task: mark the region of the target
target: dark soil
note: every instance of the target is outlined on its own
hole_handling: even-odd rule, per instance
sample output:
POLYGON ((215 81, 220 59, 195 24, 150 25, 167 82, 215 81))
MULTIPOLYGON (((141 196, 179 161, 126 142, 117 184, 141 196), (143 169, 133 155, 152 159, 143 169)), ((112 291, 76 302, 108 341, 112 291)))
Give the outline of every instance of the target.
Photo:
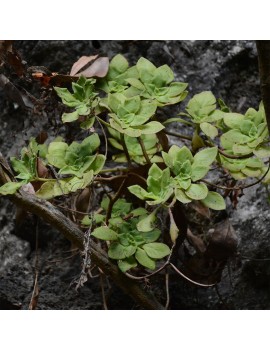
MULTIPOLYGON (((55 72, 67 73, 74 62, 82 55, 102 54, 111 57, 118 53, 123 54, 133 65, 142 55, 157 65, 168 64, 174 71, 176 80, 188 82, 191 95, 204 90, 210 90, 218 97, 222 98, 230 108, 236 112, 244 112, 249 107, 257 108, 261 98, 260 93, 255 43, 250 41, 96 41, 18 41, 13 44, 29 66, 44 66, 55 72)), ((103 309, 100 278, 90 279, 76 292, 76 282, 80 275, 82 262, 80 255, 60 234, 30 214, 25 216, 20 224, 15 224, 16 209, 8 200, 0 198, 0 309, 27 309, 32 296, 35 273, 35 262, 38 257, 39 273, 38 279, 39 291, 37 309, 103 309), (39 248, 35 251, 35 239, 38 230, 39 248)), ((241 197, 237 209, 233 211, 228 201, 228 213, 237 234, 239 242, 237 254, 229 260, 223 272, 222 280, 217 289, 195 287, 180 277, 172 277, 170 285, 171 297, 170 309, 270 309, 270 303, 270 239, 269 235, 270 215, 267 195, 262 185, 245 190, 245 196, 241 197)), ((7 98, 0 89, 0 151, 7 157, 17 154, 24 142, 44 128, 50 133, 55 127, 52 122, 48 126, 46 114, 40 111, 27 112, 7 98)), ((109 309, 138 309, 137 305, 110 282, 104 282, 109 309)), ((165 297, 163 284, 155 279, 151 286, 163 303, 165 297)), ((38 84, 33 86, 28 83, 28 88, 38 98, 42 92, 38 84)), ((54 111, 52 106, 46 113, 51 117, 54 111)), ((172 109, 168 109, 167 114, 176 112, 172 109)), ((174 137, 170 142, 176 142, 174 137)), ((207 229, 212 229, 210 224, 207 229)))

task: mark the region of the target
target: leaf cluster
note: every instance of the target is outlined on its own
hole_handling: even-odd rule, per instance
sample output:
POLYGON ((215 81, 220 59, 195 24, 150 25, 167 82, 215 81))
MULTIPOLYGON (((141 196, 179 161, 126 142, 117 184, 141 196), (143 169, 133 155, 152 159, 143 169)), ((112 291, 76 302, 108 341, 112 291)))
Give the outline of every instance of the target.
MULTIPOLYGON (((156 261, 170 255, 170 248, 162 242, 161 232, 157 225, 156 216, 158 209, 167 209, 170 219, 170 233, 173 244, 177 239, 179 230, 172 216, 171 208, 176 201, 185 205, 198 200, 202 206, 215 210, 225 210, 225 199, 218 193, 209 188, 206 178, 215 166, 228 177, 237 181, 250 177, 261 177, 266 171, 265 158, 270 156, 269 138, 263 105, 261 103, 258 111, 250 107, 244 115, 232 112, 221 99, 216 99, 212 92, 204 91, 191 97, 183 110, 176 117, 168 118, 165 122, 159 119, 159 110, 168 105, 179 105, 187 96, 187 83, 175 82, 173 73, 168 64, 158 67, 143 57, 132 67, 123 55, 116 55, 110 62, 107 75, 88 79, 83 75, 71 84, 72 92, 66 87, 54 87, 55 91, 64 105, 74 110, 63 114, 62 121, 72 128, 72 122, 79 121, 85 139, 69 144, 59 137, 49 143, 38 144, 35 139, 31 139, 28 146, 22 149, 20 158, 12 157, 11 164, 17 181, 9 181, 0 188, 0 194, 5 195, 13 194, 26 184, 30 184, 38 197, 48 199, 73 193, 79 194, 86 188, 94 187, 106 193, 114 192, 114 196, 104 197, 98 210, 91 216, 86 216, 81 223, 85 226, 93 226, 92 236, 103 241, 108 247, 108 256, 117 262, 120 269, 124 272, 139 265, 152 270, 156 268, 156 261), (188 126, 191 135, 181 137, 192 142, 188 146, 167 145, 169 132, 166 128, 171 123, 188 126), (97 126, 101 127, 104 138, 108 140, 113 152, 112 161, 123 167, 110 169, 103 168, 109 159, 99 152, 100 142, 97 126), (133 197, 133 203, 126 201, 127 194, 134 195, 143 202, 142 207, 138 207, 133 197), (119 177, 129 180, 128 190, 116 181, 119 177), (142 183, 137 184, 130 176, 133 172, 142 183), (99 176, 103 171, 106 177, 99 176)), ((267 174, 264 182, 270 183, 270 178, 267 174)))

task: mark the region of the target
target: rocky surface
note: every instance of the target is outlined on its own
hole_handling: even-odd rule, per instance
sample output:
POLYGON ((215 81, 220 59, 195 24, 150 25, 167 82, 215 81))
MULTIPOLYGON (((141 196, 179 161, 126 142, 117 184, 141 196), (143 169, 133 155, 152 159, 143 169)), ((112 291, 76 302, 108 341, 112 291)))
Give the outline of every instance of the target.
MULTIPOLYGON (((166 64, 170 65, 174 72, 177 80, 188 82, 190 94, 210 89, 218 97, 222 98, 234 111, 243 112, 249 107, 257 108, 260 98, 256 48, 254 42, 247 41, 69 41, 17 41, 14 45, 29 65, 45 66, 56 72, 67 73, 74 62, 81 56, 99 53, 111 57, 118 53, 124 54, 133 65, 142 55, 157 65, 166 64)), ((36 231, 35 219, 30 216, 19 226, 15 226, 15 208, 5 199, 0 199, 0 309, 27 309, 32 295, 36 260, 38 254, 39 266, 39 290, 38 309, 103 309, 99 279, 91 279, 77 293, 74 283, 80 274, 81 266, 81 258, 59 234, 42 223, 38 224, 40 243, 38 253, 33 246, 36 231)), ((270 222, 269 202, 264 187, 256 186, 245 191, 245 196, 241 197, 237 210, 232 210, 229 204, 229 215, 239 239, 238 253, 225 267, 222 280, 217 291, 213 287, 208 289, 195 287, 178 277, 171 280, 171 309, 268 309, 270 305, 270 236, 269 232, 270 222)), ((0 90, 0 150, 6 157, 16 154, 29 135, 43 124, 44 120, 37 114, 33 124, 29 124, 26 112, 6 99, 0 90)), ((112 285, 110 290, 106 287, 110 295, 108 304, 110 309, 131 309, 136 308, 133 302, 112 285)), ((168 113, 178 112, 168 109, 168 113)), ((39 95, 38 90, 33 91, 39 95)))

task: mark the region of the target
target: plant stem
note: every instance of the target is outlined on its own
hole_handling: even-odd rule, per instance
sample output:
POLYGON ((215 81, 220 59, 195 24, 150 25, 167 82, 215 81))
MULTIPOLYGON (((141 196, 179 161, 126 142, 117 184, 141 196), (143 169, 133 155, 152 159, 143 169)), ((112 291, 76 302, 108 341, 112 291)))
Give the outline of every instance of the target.
POLYGON ((265 173, 256 181, 250 184, 236 187, 229 187, 217 185, 202 179, 201 182, 205 183, 206 184, 214 187, 217 188, 225 190, 241 190, 249 188, 258 184, 266 177, 270 169, 270 158, 268 161, 268 167, 265 173))
POLYGON ((144 157, 147 163, 150 164, 151 162, 151 160, 150 160, 146 150, 145 147, 144 143, 141 137, 140 136, 137 138, 140 144, 144 157))
POLYGON ((111 128, 111 125, 99 117, 96 116, 96 117, 99 122, 107 127, 111 128))
POLYGON ((118 199, 120 196, 123 188, 126 183, 127 179, 127 177, 125 177, 125 178, 121 184, 116 194, 110 200, 107 211, 105 223, 106 223, 107 226, 110 218, 111 218, 112 210, 114 204, 118 199))
POLYGON ((121 142, 124 152, 126 156, 129 168, 131 167, 131 161, 129 153, 125 142, 124 135, 125 134, 121 134, 121 142))
POLYGON ((102 169, 99 173, 99 174, 101 173, 105 173, 120 172, 128 172, 129 170, 129 168, 125 168, 118 167, 114 168, 108 168, 102 169))
POLYGON ((192 137, 184 135, 177 133, 172 132, 165 130, 165 133, 172 136, 179 137, 179 138, 187 140, 192 141, 192 137))

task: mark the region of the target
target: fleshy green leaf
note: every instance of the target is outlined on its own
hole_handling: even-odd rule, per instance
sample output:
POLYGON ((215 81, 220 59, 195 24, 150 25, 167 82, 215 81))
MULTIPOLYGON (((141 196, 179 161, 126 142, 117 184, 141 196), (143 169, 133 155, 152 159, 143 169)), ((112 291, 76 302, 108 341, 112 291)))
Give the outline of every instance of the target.
POLYGON ((54 89, 59 97, 60 97, 64 105, 71 107, 74 107, 79 106, 77 105, 81 103, 78 99, 77 101, 76 97, 72 94, 71 94, 67 88, 64 88, 54 87, 54 89))
POLYGON ((154 223, 156 219, 156 211, 158 210, 154 210, 154 211, 144 218, 140 220, 137 224, 137 227, 138 231, 143 232, 148 232, 154 229, 154 223))
POLYGON ((150 243, 143 245, 143 248, 149 257, 155 259, 160 259, 170 254, 170 248, 166 245, 162 243, 150 243))
MULTIPOLYGON (((148 123, 137 127, 136 126, 136 130, 140 130, 141 132, 141 134, 155 134, 159 132, 160 131, 165 128, 160 122, 154 121, 152 121, 148 123)), ((135 127, 134 128, 135 130, 135 127)))
POLYGON ((175 196, 178 201, 185 204, 188 203, 189 203, 193 200, 191 199, 186 195, 184 191, 178 188, 179 189, 175 189, 175 196))
POLYGON ((99 227, 94 230, 91 235, 99 239, 104 240, 112 241, 113 240, 117 240, 118 238, 118 236, 116 232, 112 230, 105 226, 101 226, 103 227, 99 227))
POLYGON ((218 131, 216 127, 207 122, 204 122, 200 124, 200 127, 204 134, 208 136, 213 139, 214 138, 218 135, 218 131))
POLYGON ((259 169, 249 168, 247 167, 243 169, 242 168, 241 172, 246 175, 250 177, 259 177, 261 174, 261 170, 259 169))
POLYGON ((128 62, 123 55, 119 54, 115 55, 117 56, 114 56, 110 63, 109 67, 110 71, 109 73, 110 73, 111 78, 115 77, 120 74, 124 72, 128 69, 129 65, 128 62))
POLYGON ((170 237, 173 243, 175 243, 179 235, 179 230, 175 222, 174 218, 172 214, 170 214, 170 229, 169 234, 170 232, 170 237))
POLYGON ((193 164, 195 164, 199 166, 209 166, 213 163, 216 158, 217 154, 217 147, 212 147, 210 148, 206 148, 195 154, 193 164))
POLYGON ((166 85, 172 82, 174 78, 174 75, 172 71, 168 65, 164 65, 159 67, 154 71, 153 76, 152 83, 156 85, 157 87, 161 87, 166 85))
POLYGON ((173 145, 170 149, 168 153, 170 157, 174 160, 173 163, 174 165, 175 161, 179 161, 182 165, 185 161, 189 160, 191 164, 193 161, 193 157, 191 151, 185 146, 184 146, 181 148, 180 149, 177 145, 173 145))
POLYGON ((129 269, 134 268, 137 266, 137 263, 134 257, 135 256, 131 256, 123 260, 119 260, 118 262, 118 266, 121 271, 124 272, 128 271, 129 269))
POLYGON ((113 242, 110 246, 108 252, 108 256, 113 259, 121 260, 131 256, 136 252, 137 247, 132 245, 128 246, 124 246, 117 242, 113 242))
POLYGON ((221 144, 225 149, 226 147, 224 143, 223 145, 223 140, 224 138, 228 139, 231 143, 235 143, 239 144, 246 143, 250 141, 250 138, 247 136, 241 133, 240 131, 232 129, 232 130, 229 131, 225 133, 221 136, 221 144))
POLYGON ((133 210, 130 212, 133 216, 134 217, 136 217, 144 215, 148 213, 146 209, 141 207, 139 208, 137 208, 133 210))
POLYGON ((15 157, 12 157, 10 158, 12 167, 16 172, 16 173, 21 174, 19 173, 28 174, 31 176, 30 170, 29 169, 26 165, 24 161, 16 159, 15 157))
POLYGON ((131 185, 133 186, 129 186, 128 189, 130 192, 142 200, 146 200, 144 199, 148 198, 148 192, 141 187, 142 186, 136 185, 131 185))
POLYGON ((207 186, 204 184, 191 184, 191 185, 185 192, 187 196, 194 200, 201 200, 205 198, 207 196, 208 190, 207 186))
POLYGON ((260 146, 254 150, 253 151, 253 152, 257 157, 262 158, 266 157, 270 157, 270 146, 260 146))
POLYGON ((143 233, 142 236, 144 240, 145 243, 149 243, 154 242, 160 237, 161 233, 161 231, 157 228, 153 230, 148 232, 143 233))
POLYGON ((201 166, 196 164, 198 163, 196 163, 191 166, 191 180, 194 182, 199 180, 205 177, 209 170, 209 166, 201 166))
POLYGON ((90 118, 80 124, 80 128, 86 130, 91 129, 93 126, 95 121, 95 117, 91 117, 93 118, 90 118))
POLYGON ((155 261, 149 257, 143 249, 139 248, 138 247, 135 256, 136 260, 143 266, 150 269, 150 270, 154 270, 156 266, 155 261))
POLYGON ((135 78, 127 78, 126 81, 128 83, 132 86, 139 90, 143 90, 141 91, 145 90, 145 86, 140 82, 141 81, 135 78))
POLYGON ((205 206, 214 210, 224 210, 226 207, 225 201, 223 197, 218 193, 217 192, 209 191, 205 199, 201 200, 201 201, 205 206))
POLYGON ((64 113, 62 116, 62 121, 63 123, 67 123, 75 121, 79 118, 79 114, 78 110, 73 111, 75 112, 68 113, 64 113))
POLYGON ((91 169, 93 170, 94 174, 97 174, 102 170, 106 160, 106 157, 104 155, 100 154, 98 155, 97 155, 95 159, 91 165, 91 169))
POLYGON ((156 164, 153 164, 149 170, 148 174, 155 179, 160 179, 158 178, 162 177, 163 172, 162 171, 156 164))
POLYGON ((154 72, 155 72, 156 68, 150 61, 142 57, 138 60, 136 66, 139 73, 139 76, 142 82, 147 83, 152 81, 154 72))
POLYGON ((252 168, 261 168, 265 165, 264 164, 260 159, 256 158, 249 158, 247 161, 246 166, 252 168))
POLYGON ((16 193, 16 191, 25 183, 23 182, 8 182, 6 183, 0 187, 0 194, 5 195, 10 195, 16 193))
POLYGON ((216 100, 212 92, 209 91, 205 91, 198 94, 194 95, 192 99, 191 98, 189 102, 186 109, 189 114, 193 117, 195 122, 200 121, 206 116, 208 116, 211 112, 215 110, 216 106, 216 100))
POLYGON ((68 145, 66 143, 62 142, 52 142, 49 144, 47 158, 49 163, 54 166, 60 169, 61 168, 63 168, 66 164, 64 159, 65 159, 66 150, 68 149, 68 145))
POLYGON ((244 145, 234 144, 232 148, 233 152, 235 153, 233 154, 240 155, 238 154, 243 155, 247 155, 251 153, 252 153, 253 149, 247 145, 244 145))
POLYGON ((226 113, 223 118, 224 122, 229 128, 234 129, 240 129, 240 127, 245 117, 242 115, 238 113, 226 113))

